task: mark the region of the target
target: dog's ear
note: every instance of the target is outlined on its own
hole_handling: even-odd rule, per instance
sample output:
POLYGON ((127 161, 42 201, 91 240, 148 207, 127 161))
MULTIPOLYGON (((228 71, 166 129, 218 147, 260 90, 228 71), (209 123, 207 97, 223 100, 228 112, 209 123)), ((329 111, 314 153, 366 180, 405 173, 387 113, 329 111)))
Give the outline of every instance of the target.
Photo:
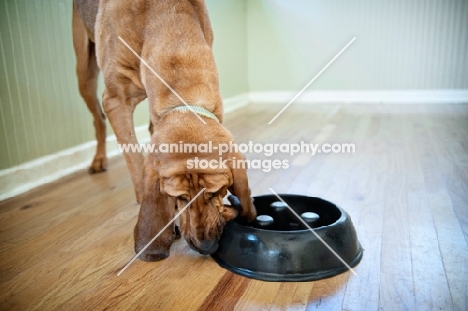
MULTIPOLYGON (((161 193, 160 184, 157 168, 157 164, 152 163, 151 157, 147 156, 145 160, 143 179, 144 188, 143 193, 143 197, 137 223, 134 230, 135 252, 138 253, 171 221, 174 215, 175 205, 174 199, 161 193)), ((168 227, 161 234, 139 257, 142 261, 157 261, 168 257, 170 253, 170 248, 174 239, 174 224, 168 227)))
MULTIPOLYGON (((253 202, 251 195, 250 189, 248 183, 247 173, 245 168, 239 168, 231 163, 231 170, 233 178, 233 184, 228 190, 240 200, 241 208, 240 215, 250 221, 254 220, 257 215, 253 202)), ((245 159, 242 155, 236 153, 235 159, 245 159)), ((233 159, 233 157, 230 158, 233 159)))

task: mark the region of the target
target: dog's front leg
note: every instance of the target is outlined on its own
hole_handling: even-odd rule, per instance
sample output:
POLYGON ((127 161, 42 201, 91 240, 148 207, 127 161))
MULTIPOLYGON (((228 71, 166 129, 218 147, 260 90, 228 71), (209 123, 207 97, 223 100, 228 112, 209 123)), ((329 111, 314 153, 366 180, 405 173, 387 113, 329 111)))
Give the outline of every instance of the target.
POLYGON ((174 222, 162 232, 160 231, 174 218, 175 201, 171 198, 161 193, 159 178, 157 172, 153 167, 150 155, 145 159, 144 182, 144 193, 138 220, 134 231, 135 247, 135 253, 139 253, 151 239, 161 232, 160 236, 138 257, 144 261, 156 261, 161 260, 169 256, 170 252, 170 248, 175 238, 174 227, 174 222))
MULTIPOLYGON (((129 144, 137 145, 138 143, 135 133, 133 119, 133 114, 136 104, 142 100, 138 98, 134 99, 130 98, 121 98, 112 95, 109 91, 105 90, 103 97, 103 106, 117 139, 117 142, 122 145, 124 144, 131 145, 129 144)), ((142 202, 143 192, 143 163, 144 159, 142 153, 135 151, 124 152, 124 156, 129 170, 134 187, 137 200, 140 204, 142 202)))

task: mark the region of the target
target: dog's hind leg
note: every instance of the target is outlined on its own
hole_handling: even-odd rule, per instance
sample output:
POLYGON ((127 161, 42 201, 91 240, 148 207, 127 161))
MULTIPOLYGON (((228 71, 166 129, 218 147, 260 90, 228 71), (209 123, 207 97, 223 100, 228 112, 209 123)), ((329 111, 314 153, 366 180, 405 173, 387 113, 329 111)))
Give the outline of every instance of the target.
POLYGON ((105 116, 103 112, 97 96, 97 80, 99 72, 96 57, 95 44, 90 40, 85 26, 78 13, 77 8, 73 4, 73 20, 72 24, 73 32, 73 43, 77 60, 76 68, 80 93, 86 103, 89 110, 92 114, 94 119, 94 124, 97 142, 97 150, 89 170, 90 173, 93 173, 105 171, 107 167, 107 161, 105 144, 106 142, 106 129, 105 116))

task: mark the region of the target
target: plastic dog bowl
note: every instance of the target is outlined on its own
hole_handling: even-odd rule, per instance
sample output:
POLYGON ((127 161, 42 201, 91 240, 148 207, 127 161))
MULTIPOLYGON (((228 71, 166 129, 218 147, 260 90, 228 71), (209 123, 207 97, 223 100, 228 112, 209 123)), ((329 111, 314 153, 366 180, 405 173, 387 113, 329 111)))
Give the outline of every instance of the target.
MULTIPOLYGON (((218 250, 211 256, 222 267, 237 274, 256 279, 267 281, 309 281, 321 279, 337 275, 348 270, 347 266, 317 238, 288 208, 284 209, 276 196, 272 195, 254 196, 254 201, 258 215, 256 221, 249 223, 237 218, 226 225, 221 236, 218 250)), ((356 266, 361 260, 363 252, 350 217, 343 209, 329 202, 319 198, 287 194, 279 194, 281 198, 299 215, 311 225, 313 229, 321 238, 327 244, 351 267, 356 266)))

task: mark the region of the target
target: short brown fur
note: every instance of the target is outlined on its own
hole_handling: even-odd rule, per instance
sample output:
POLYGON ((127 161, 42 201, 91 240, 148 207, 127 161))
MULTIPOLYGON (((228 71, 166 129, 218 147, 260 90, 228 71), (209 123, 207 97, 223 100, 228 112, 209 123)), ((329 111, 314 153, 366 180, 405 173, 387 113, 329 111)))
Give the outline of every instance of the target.
MULTIPOLYGON (((217 72, 212 51, 213 35, 205 3, 200 0, 131 1, 89 0, 75 0, 73 10, 73 39, 77 60, 77 74, 81 94, 93 116, 98 144, 97 151, 90 168, 91 173, 103 171, 107 168, 105 148, 105 117, 96 95, 99 69, 103 72, 105 87, 102 104, 119 144, 137 144, 132 116, 136 105, 144 99, 149 98, 151 142, 157 146, 163 143, 204 143, 211 141, 217 144, 233 141, 232 135, 222 125, 223 111, 217 72), (119 35, 189 104, 202 107, 214 114, 220 122, 204 117, 206 126, 192 112, 180 112, 171 110, 184 104, 119 40, 119 35)), ((235 153, 222 155, 229 164, 227 168, 204 170, 188 170, 186 161, 195 157, 214 159, 215 154, 165 154, 151 153, 145 158, 141 153, 124 153, 138 200, 142 204, 135 231, 135 252, 139 251, 173 218, 176 207, 181 208, 202 189, 207 188, 181 217, 182 234, 191 247, 203 254, 215 252, 219 237, 226 222, 236 217, 238 212, 235 207, 223 204, 222 200, 228 190, 239 198, 241 204, 240 215, 252 221, 256 214, 251 198, 245 169, 236 169, 230 164, 233 157, 240 159, 243 155, 235 153)), ((174 226, 170 227, 140 255, 141 260, 152 261, 166 258, 174 238, 174 226)))

